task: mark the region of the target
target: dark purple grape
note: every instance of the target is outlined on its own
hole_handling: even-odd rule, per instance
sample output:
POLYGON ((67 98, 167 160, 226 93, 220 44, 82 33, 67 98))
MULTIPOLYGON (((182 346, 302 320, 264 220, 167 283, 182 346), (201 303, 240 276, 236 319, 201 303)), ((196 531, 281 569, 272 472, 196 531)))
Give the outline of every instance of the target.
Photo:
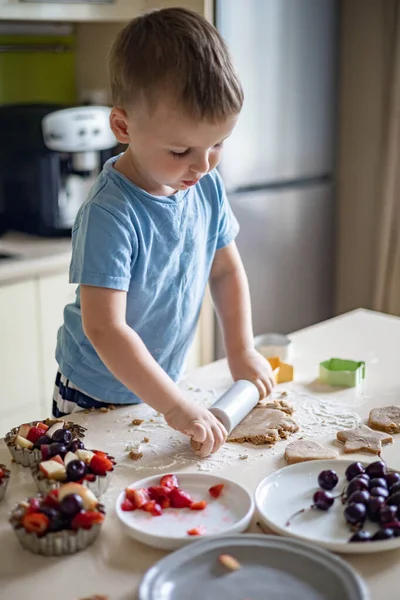
POLYGON ((380 510, 378 514, 378 520, 380 524, 390 523, 396 520, 396 518, 398 510, 396 506, 390 505, 384 505, 380 510))
POLYGON ((367 542, 371 541, 372 537, 370 533, 369 532, 364 530, 361 530, 357 532, 349 539, 349 542, 367 542))
POLYGON ((381 541, 390 539, 394 537, 394 533, 393 529, 389 528, 379 529, 374 535, 373 534, 372 541, 381 541))
POLYGON ((391 495, 396 493, 399 492, 400 492, 400 482, 393 484, 390 488, 390 493, 391 495))
POLYGON ((386 502, 390 505, 398 506, 396 507, 399 508, 400 508, 400 492, 396 492, 396 493, 390 495, 386 502))
POLYGON ((398 483, 400 487, 400 473, 396 472, 390 472, 385 476, 388 487, 390 488, 396 484, 398 483))
POLYGON ((51 443, 49 447, 49 457, 53 457, 54 456, 59 455, 63 458, 67 451, 66 445, 59 443, 51 443))
POLYGON ((319 490, 314 494, 313 501, 313 505, 314 507, 324 511, 328 510, 332 506, 334 502, 334 497, 328 491, 319 490))
POLYGON ((44 514, 51 520, 60 515, 59 511, 57 509, 44 505, 40 507, 40 512, 44 514))
POLYGON ((367 505, 367 510, 368 516, 370 520, 375 522, 378 521, 379 513, 381 509, 385 504, 385 498, 381 497, 371 497, 367 505))
POLYGON ((372 463, 371 463, 367 466, 365 470, 368 475, 372 478, 378 477, 376 478, 384 477, 386 472, 386 464, 382 461, 376 461, 372 463))
POLYGON ((370 490, 370 495, 375 497, 378 496, 386 498, 388 498, 389 494, 389 490, 388 492, 387 488, 379 487, 375 487, 370 490))
POLYGON ((78 449, 84 449, 84 444, 81 440, 77 439, 73 439, 70 443, 68 447, 68 450, 75 453, 78 449))
POLYGON ((71 442, 72 438, 72 435, 70 431, 66 429, 58 429, 54 434, 52 437, 52 441, 67 445, 71 442))
POLYGON ((365 470, 361 462, 355 462, 350 464, 347 468, 345 472, 345 474, 347 481, 351 481, 355 477, 358 475, 362 474, 366 471, 365 470))
POLYGON ((324 470, 319 474, 318 479, 318 483, 321 488, 325 490, 332 490, 338 483, 339 479, 335 471, 331 470, 324 470))
POLYGON ((81 479, 85 476, 86 472, 86 466, 84 462, 80 460, 71 460, 67 465, 66 469, 67 481, 77 481, 81 479))
POLYGON ((348 485, 346 491, 347 496, 349 496, 353 493, 357 491, 366 490, 368 490, 368 483, 359 479, 353 479, 348 485))
POLYGON ((45 436, 41 436, 36 440, 35 445, 35 446, 39 446, 38 447, 44 444, 48 444, 52 441, 48 437, 44 435, 45 436))
POLYGON ((357 491, 352 494, 351 495, 348 499, 348 504, 352 504, 359 503, 366 505, 367 505, 370 499, 370 495, 368 491, 366 490, 360 490, 362 491, 357 491))
POLYGON ((83 509, 83 503, 81 497, 76 494, 67 494, 60 502, 60 511, 65 515, 69 517, 73 517, 75 515, 83 509))
POLYGON ((367 510, 364 504, 357 503, 355 504, 350 504, 345 508, 344 512, 345 520, 351 525, 361 525, 365 522, 367 515, 367 510))
POLYGON ((386 489, 389 487, 385 478, 381 477, 382 478, 374 478, 370 480, 369 485, 369 489, 372 489, 377 487, 381 487, 386 489))
POLYGON ((62 515, 58 512, 56 516, 55 514, 50 520, 49 524, 48 531, 53 532, 61 531, 62 530, 68 528, 68 520, 66 516, 62 515))

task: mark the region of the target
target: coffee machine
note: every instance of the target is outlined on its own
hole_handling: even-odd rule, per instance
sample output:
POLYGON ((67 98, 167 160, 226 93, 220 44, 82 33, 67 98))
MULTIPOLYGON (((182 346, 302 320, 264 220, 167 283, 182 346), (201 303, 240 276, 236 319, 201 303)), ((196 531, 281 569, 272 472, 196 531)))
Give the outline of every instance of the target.
POLYGON ((110 108, 102 106, 89 106, 66 108, 48 104, 0 105, 0 196, 7 228, 43 236, 70 235, 77 212, 87 196, 105 161, 115 154, 118 143, 111 130, 109 123, 110 108))

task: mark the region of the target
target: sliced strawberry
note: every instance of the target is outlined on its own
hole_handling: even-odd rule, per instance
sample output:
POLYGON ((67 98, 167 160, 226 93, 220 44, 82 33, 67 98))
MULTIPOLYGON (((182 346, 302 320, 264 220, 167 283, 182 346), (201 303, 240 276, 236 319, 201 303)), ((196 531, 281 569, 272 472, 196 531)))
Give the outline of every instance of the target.
POLYGON ((195 527, 187 531, 187 534, 191 536, 199 536, 204 534, 205 532, 206 531, 204 526, 197 526, 199 527, 195 527))
POLYGON ((209 488, 209 492, 212 497, 217 498, 220 496, 223 490, 224 486, 224 484, 219 484, 209 488))
POLYGON ((157 500, 167 498, 171 492, 171 488, 164 486, 159 485, 161 486, 152 486, 148 488, 148 492, 151 499, 157 500))
POLYGON ((126 488, 125 492, 126 494, 126 498, 129 499, 136 508, 140 508, 150 500, 147 489, 143 488, 137 490, 129 488, 126 488))
POLYGON ((92 525, 102 523, 104 520, 104 515, 97 511, 83 511, 79 513, 72 519, 71 524, 72 528, 76 530, 81 528, 86 529, 91 529, 92 525))
POLYGON ((178 488, 179 486, 178 480, 176 476, 177 475, 170 474, 166 474, 168 475, 163 476, 160 481, 160 485, 163 486, 167 487, 171 489, 178 488))
POLYGON ((163 511, 161 506, 157 503, 156 502, 151 513, 154 516, 159 516, 163 514, 163 511))
POLYGON ((0 479, 2 479, 5 475, 5 474, 4 470, 0 468, 0 479))
POLYGON ((97 475, 105 475, 109 471, 113 469, 113 463, 105 456, 100 456, 97 454, 95 454, 90 461, 89 465, 91 470, 97 475))
POLYGON ((49 428, 49 426, 42 422, 38 422, 40 423, 37 423, 36 427, 40 429, 41 429, 46 432, 49 428))
POLYGON ((59 497, 59 489, 53 489, 45 496, 44 500, 44 504, 52 508, 58 508, 59 506, 58 495, 59 497))
POLYGON ((193 500, 189 494, 179 488, 171 490, 170 496, 169 496, 172 509, 173 508, 183 508, 190 507, 193 502, 193 500))
POLYGON ((33 513, 31 514, 25 514, 22 520, 22 524, 25 530, 30 533, 42 534, 48 529, 49 523, 49 518, 42 513, 33 513))
POLYGON ((130 500, 126 499, 121 503, 121 509, 124 511, 133 511, 137 509, 135 507, 130 500))
POLYGON ((142 506, 142 510, 151 514, 154 516, 160 516, 163 512, 161 507, 155 500, 151 500, 142 506))
POLYGON ((33 443, 37 443, 36 442, 40 437, 45 435, 47 429, 41 428, 38 427, 40 426, 34 426, 30 428, 30 429, 27 436, 27 439, 33 443))
POLYGON ((59 463, 59 464, 64 465, 64 462, 61 456, 59 455, 57 455, 53 457, 50 459, 59 463))
POLYGON ((202 501, 194 502, 190 505, 190 509, 192 510, 196 510, 198 511, 206 509, 207 503, 205 500, 200 500, 202 501))
POLYGON ((86 475, 85 474, 84 480, 91 482, 94 482, 96 479, 96 475, 90 473, 86 475))
POLYGON ((158 500, 158 503, 162 509, 166 509, 171 507, 170 497, 165 497, 158 500))
POLYGON ((92 450, 92 452, 98 456, 105 458, 110 458, 107 453, 99 450, 92 450))

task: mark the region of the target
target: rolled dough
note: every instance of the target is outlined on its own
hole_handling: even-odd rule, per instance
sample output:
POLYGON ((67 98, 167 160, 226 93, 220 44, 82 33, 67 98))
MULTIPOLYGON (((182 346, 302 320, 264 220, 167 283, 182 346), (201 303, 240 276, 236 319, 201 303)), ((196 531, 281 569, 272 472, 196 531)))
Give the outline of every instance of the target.
POLYGON ((289 415, 280 410, 259 405, 255 407, 243 421, 232 431, 227 440, 228 442, 243 443, 248 442, 256 445, 269 444, 273 444, 282 439, 286 439, 289 434, 297 432, 299 427, 296 421, 289 415))

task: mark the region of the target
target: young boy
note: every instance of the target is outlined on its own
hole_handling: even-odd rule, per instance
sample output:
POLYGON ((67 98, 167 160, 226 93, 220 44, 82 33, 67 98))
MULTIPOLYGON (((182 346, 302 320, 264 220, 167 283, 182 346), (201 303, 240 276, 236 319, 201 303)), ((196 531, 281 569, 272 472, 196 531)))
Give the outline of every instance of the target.
POLYGON ((69 281, 79 284, 75 303, 67 306, 64 313, 64 323, 59 332, 56 356, 59 366, 52 412, 58 417, 83 408, 144 402, 163 414, 168 425, 190 436, 197 444, 201 457, 215 452, 226 440, 225 428, 209 411, 187 400, 176 384, 193 338, 206 286, 208 281, 222 330, 232 378, 254 381, 262 398, 269 393, 273 385, 271 370, 267 361, 254 350, 249 292, 246 276, 234 242, 239 227, 231 211, 217 168, 221 155, 223 142, 233 130, 242 106, 242 89, 223 41, 214 27, 196 13, 178 7, 148 13, 131 21, 118 36, 111 51, 110 72, 114 107, 109 121, 117 140, 129 147, 124 153, 108 161, 77 216, 72 236, 73 250, 69 281))

